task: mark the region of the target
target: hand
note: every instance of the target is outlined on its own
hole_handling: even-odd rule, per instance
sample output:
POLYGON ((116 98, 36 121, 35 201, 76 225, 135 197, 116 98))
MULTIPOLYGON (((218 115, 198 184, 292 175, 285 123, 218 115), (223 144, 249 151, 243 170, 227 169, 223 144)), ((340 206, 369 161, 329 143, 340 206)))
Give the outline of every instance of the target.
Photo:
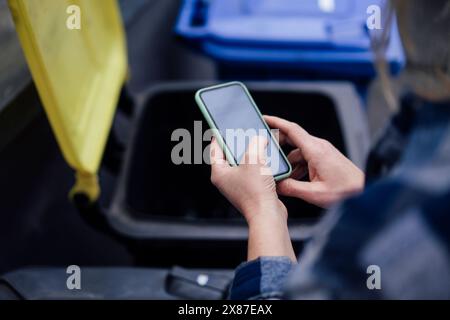
POLYGON ((291 177, 280 182, 277 187, 277 191, 281 195, 300 198, 308 202, 324 208, 328 207, 351 195, 359 192, 363 189, 365 177, 363 172, 341 153, 328 141, 312 136, 297 124, 277 117, 265 116, 265 120, 272 129, 279 129, 279 135, 280 145, 287 143, 296 148, 288 156, 288 160, 292 164, 293 170, 291 177), (303 177, 307 173, 309 173, 310 182, 298 181, 297 179, 303 177))
POLYGON ((286 256, 296 263, 296 258, 290 238, 287 223, 287 210, 278 198, 274 178, 265 163, 267 139, 260 137, 254 137, 239 166, 231 167, 227 162, 221 148, 214 138, 211 144, 211 181, 232 204, 243 214, 249 226, 248 257, 249 261, 262 256, 286 256))
POLYGON ((260 215, 276 213, 285 219, 287 218, 287 212, 285 207, 278 198, 275 181, 271 173, 267 174, 267 168, 265 164, 266 156, 267 139, 262 137, 254 137, 251 141, 247 151, 243 157, 239 166, 231 167, 226 160, 222 150, 217 141, 213 138, 211 145, 211 181, 221 192, 244 216, 248 223, 252 222, 256 215, 260 215))

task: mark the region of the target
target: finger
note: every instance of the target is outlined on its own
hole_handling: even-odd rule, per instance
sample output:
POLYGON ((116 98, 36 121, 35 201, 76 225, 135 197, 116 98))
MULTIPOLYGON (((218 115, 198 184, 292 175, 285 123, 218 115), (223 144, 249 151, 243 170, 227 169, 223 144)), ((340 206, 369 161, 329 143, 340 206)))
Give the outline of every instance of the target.
POLYGON ((297 180, 301 180, 305 178, 308 172, 308 168, 307 165, 297 165, 293 170, 290 176, 290 178, 297 180))
POLYGON ((210 149, 211 167, 212 173, 225 170, 229 168, 229 166, 222 149, 215 138, 212 138, 210 149))
POLYGON ((281 136, 285 136, 279 132, 281 131, 277 129, 271 129, 271 132, 274 138, 278 143, 280 145, 282 144, 280 140, 280 136, 281 137, 284 139, 286 138, 281 136))
POLYGON ((298 181, 291 178, 281 181, 277 186, 277 191, 280 195, 299 198, 311 203, 313 203, 318 191, 317 184, 310 182, 298 181))
POLYGON ((271 129, 271 131, 279 145, 281 146, 287 144, 293 145, 294 144, 290 141, 288 141, 288 137, 278 128, 271 125, 271 124, 266 120, 271 118, 271 116, 263 116, 267 123, 271 129))
POLYGON ((289 153, 288 157, 287 157, 289 162, 293 165, 299 164, 306 165, 307 163, 305 159, 304 158, 302 151, 299 149, 295 149, 289 153))
POLYGON ((264 118, 271 128, 278 128, 281 132, 281 133, 285 135, 288 142, 294 146, 301 148, 304 152, 305 157, 309 149, 313 147, 312 139, 313 137, 305 130, 297 124, 277 117, 271 116, 265 116, 264 118))
POLYGON ((241 161, 241 164, 265 164, 266 162, 266 148, 268 144, 268 139, 264 137, 260 136, 254 136, 256 137, 252 137, 247 150, 243 158, 243 161, 241 161))
POLYGON ((301 150, 300 149, 296 149, 292 151, 291 151, 288 156, 288 161, 292 164, 290 165, 295 166, 295 167, 291 175, 291 178, 298 180, 303 179, 306 175, 308 171, 308 166, 307 162, 304 158, 301 150))
POLYGON ((281 147, 282 146, 288 144, 292 146, 294 146, 294 144, 290 141, 289 140, 286 134, 283 133, 280 129, 276 128, 274 128, 269 125, 270 129, 271 132, 275 139, 281 147))
POLYGON ((307 131, 302 128, 302 127, 295 123, 278 117, 272 116, 264 116, 264 118, 268 125, 272 128, 277 128, 281 130, 283 134, 287 135, 287 136, 292 142, 296 142, 297 141, 299 137, 298 136, 303 137, 304 136, 310 136, 307 131), (293 136, 289 133, 294 131, 297 135, 293 136))

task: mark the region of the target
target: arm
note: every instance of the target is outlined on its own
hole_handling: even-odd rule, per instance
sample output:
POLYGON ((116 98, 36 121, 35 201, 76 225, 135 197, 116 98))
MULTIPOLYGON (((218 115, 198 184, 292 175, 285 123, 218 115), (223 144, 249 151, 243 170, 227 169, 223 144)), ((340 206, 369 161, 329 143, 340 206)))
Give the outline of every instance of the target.
POLYGON ((211 178, 212 182, 232 203, 244 216, 249 226, 248 259, 250 261, 262 256, 287 256, 294 262, 296 259, 290 239, 287 224, 287 210, 276 194, 276 185, 272 176, 264 174, 265 149, 268 142, 261 138, 252 140, 241 164, 237 167, 230 167, 226 161, 223 152, 214 139, 211 145, 211 153, 212 171, 211 178))
POLYGON ((230 289, 230 298, 240 300, 252 298, 275 298, 279 297, 287 275, 296 261, 296 258, 290 238, 287 223, 287 210, 276 194, 276 185, 272 176, 263 174, 266 143, 263 139, 253 139, 241 164, 237 167, 230 167, 226 161, 223 153, 217 142, 213 139, 211 146, 211 162, 212 168, 211 181, 245 217, 249 227, 248 253, 247 262, 240 265, 236 270, 234 280, 230 289))
POLYGON ((253 297, 279 297, 288 273, 296 262, 296 258, 290 238, 287 223, 287 210, 278 198, 277 189, 280 194, 296 197, 323 207, 326 207, 343 198, 362 189, 364 182, 364 174, 328 142, 312 136, 296 124, 274 117, 265 117, 269 125, 280 130, 280 144, 288 143, 297 148, 288 157, 294 168, 292 176, 276 185, 272 176, 265 174, 265 148, 267 143, 258 139, 252 141, 242 163, 236 167, 230 167, 226 160, 220 147, 214 139, 211 145, 211 158, 212 164, 211 181, 221 192, 244 216, 249 226, 248 255, 248 262, 240 266, 237 270, 231 290, 231 298, 245 299, 253 297), (311 181, 306 182, 295 180, 303 175, 308 169, 311 181))

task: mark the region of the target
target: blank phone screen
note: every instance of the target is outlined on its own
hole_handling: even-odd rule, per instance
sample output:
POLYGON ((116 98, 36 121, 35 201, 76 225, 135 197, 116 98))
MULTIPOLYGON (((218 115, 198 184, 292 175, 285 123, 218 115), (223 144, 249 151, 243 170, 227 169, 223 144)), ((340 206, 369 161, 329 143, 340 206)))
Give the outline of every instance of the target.
POLYGON ((257 135, 266 137, 269 141, 266 149, 267 155, 267 165, 271 169, 273 176, 283 175, 289 171, 289 167, 281 153, 282 152, 277 145, 260 115, 244 88, 239 84, 230 84, 230 85, 203 91, 200 96, 207 110, 224 140, 234 159, 237 164, 241 163, 243 157, 253 136, 257 135))

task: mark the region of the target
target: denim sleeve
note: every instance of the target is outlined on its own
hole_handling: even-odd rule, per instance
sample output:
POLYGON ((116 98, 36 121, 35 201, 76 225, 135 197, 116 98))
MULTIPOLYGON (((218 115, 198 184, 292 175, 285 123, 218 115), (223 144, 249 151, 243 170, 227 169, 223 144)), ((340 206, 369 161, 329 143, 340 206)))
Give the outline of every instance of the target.
POLYGON ((295 264, 287 257, 261 257, 257 259, 249 262, 243 263, 236 268, 234 279, 230 289, 229 298, 233 300, 264 299, 274 299, 281 298, 282 294, 282 290, 286 279, 295 264))

